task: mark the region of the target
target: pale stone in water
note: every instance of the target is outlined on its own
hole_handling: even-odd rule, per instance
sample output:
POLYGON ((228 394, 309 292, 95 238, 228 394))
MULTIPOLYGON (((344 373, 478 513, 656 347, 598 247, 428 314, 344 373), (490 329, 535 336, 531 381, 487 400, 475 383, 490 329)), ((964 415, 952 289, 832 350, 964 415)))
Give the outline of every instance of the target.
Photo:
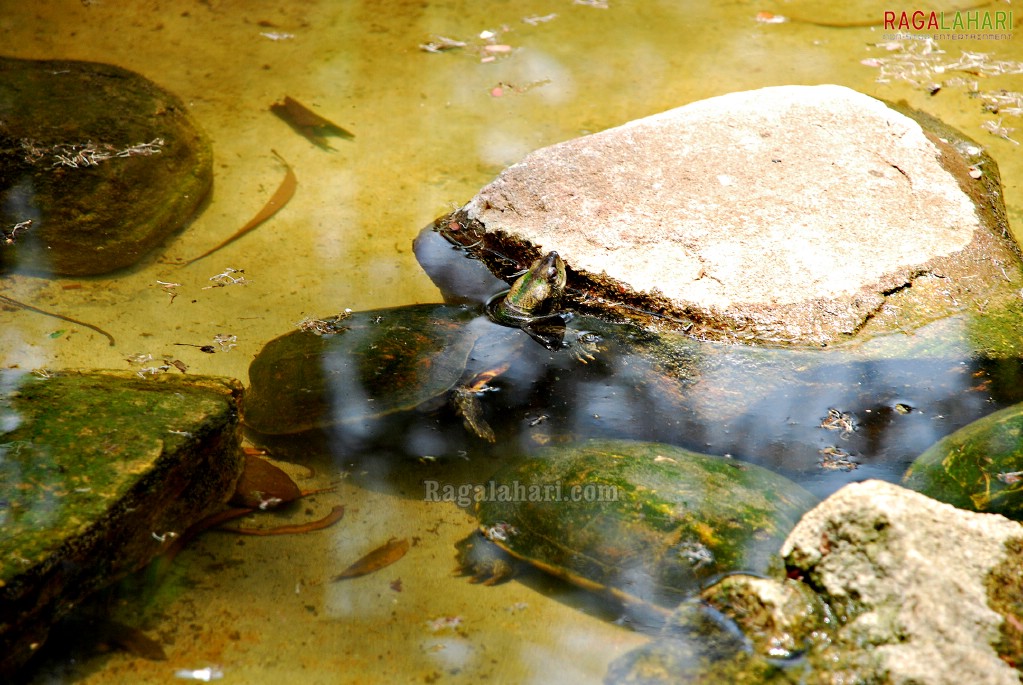
POLYGON ((922 128, 918 122, 875 99, 838 85, 773 87, 715 97, 536 151, 507 169, 464 207, 461 215, 505 247, 503 235, 545 251, 558 250, 589 287, 647 298, 652 309, 713 324, 699 335, 730 337, 724 330, 749 328, 754 339, 824 343, 857 331, 880 310, 891 294, 916 284, 940 303, 928 305, 934 319, 961 303, 970 281, 977 279, 978 261, 1010 266, 1014 257, 996 222, 978 212, 975 198, 985 194, 981 182, 968 178, 962 155, 922 128), (960 168, 970 188, 969 195, 950 168, 960 168))
POLYGON ((890 483, 873 480, 846 486, 806 514, 784 543, 782 553, 789 567, 798 569, 848 621, 840 620, 832 648, 858 655, 862 667, 893 683, 1019 683, 1019 673, 1000 659, 992 645, 998 640, 1002 616, 990 607, 984 579, 1007 557, 1006 543, 1023 535, 1023 526, 998 515, 966 512, 890 483))

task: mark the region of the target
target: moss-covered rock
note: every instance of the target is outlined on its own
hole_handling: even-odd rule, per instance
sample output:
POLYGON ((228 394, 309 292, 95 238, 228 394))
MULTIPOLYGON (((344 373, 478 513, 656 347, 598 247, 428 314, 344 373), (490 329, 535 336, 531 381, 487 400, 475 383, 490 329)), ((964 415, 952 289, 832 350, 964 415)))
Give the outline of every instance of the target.
POLYGON ((186 225, 212 186, 212 150, 204 133, 191 121, 181 100, 140 75, 115 66, 74 61, 37 61, 0 58, 0 230, 0 271, 15 269, 54 275, 93 275, 131 265, 168 235, 186 225))
POLYGON ((50 625, 87 596, 147 564, 170 544, 174 537, 218 507, 230 496, 241 470, 237 404, 242 389, 236 380, 207 377, 162 377, 144 380, 130 374, 113 372, 81 373, 67 372, 45 378, 0 374, 0 653, 0 677, 14 671, 45 641, 50 625))

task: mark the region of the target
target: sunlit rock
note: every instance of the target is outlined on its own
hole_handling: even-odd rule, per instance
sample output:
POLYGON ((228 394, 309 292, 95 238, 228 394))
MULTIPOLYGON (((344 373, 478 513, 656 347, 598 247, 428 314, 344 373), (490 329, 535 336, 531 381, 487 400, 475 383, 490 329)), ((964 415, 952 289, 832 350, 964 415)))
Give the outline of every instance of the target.
POLYGON ((0 375, 0 555, 0 677, 7 677, 36 651, 46 639, 50 626, 91 594, 136 571, 173 544, 175 537, 223 503, 232 493, 241 469, 237 409, 240 385, 234 380, 197 376, 144 378, 118 373, 61 373, 44 378, 15 376, 10 372, 0 375))
POLYGON ((807 514, 791 533, 782 550, 791 575, 797 573, 823 596, 839 618, 831 646, 811 657, 819 664, 842 664, 846 674, 832 679, 816 678, 806 682, 969 683, 1019 683, 1019 673, 1008 664, 1020 662, 1019 598, 1021 594, 1019 550, 1023 527, 998 515, 967 513, 887 482, 870 481, 846 486, 807 514))
POLYGON ((138 74, 110 65, 68 61, 35 61, 0 58, 0 231, 0 271, 23 270, 46 275, 93 275, 132 265, 174 231, 186 226, 212 186, 212 152, 208 139, 192 121, 180 99, 138 74))
POLYGON ((1015 247, 1007 235, 997 167, 978 145, 923 113, 897 111, 885 103, 840 86, 777 86, 712 98, 536 151, 506 170, 462 208, 436 225, 503 276, 538 253, 557 249, 572 269, 569 283, 579 304, 617 315, 630 309, 654 312, 667 322, 704 338, 767 343, 830 344, 861 335, 909 329, 953 313, 1001 306, 1013 297, 1023 280, 1015 247))

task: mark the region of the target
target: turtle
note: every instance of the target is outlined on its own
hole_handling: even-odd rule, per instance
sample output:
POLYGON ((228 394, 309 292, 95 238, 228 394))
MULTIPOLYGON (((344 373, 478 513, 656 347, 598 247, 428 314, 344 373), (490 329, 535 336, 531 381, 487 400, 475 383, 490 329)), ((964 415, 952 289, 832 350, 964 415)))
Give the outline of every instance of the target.
POLYGON ((902 480, 904 486, 938 500, 966 510, 999 514, 1015 520, 1023 520, 1023 402, 990 414, 969 424, 940 440, 915 459, 905 473, 902 480))
POLYGON ((527 458, 506 466, 477 491, 475 509, 479 528, 457 544, 458 572, 486 585, 509 579, 521 561, 585 589, 594 591, 630 606, 668 611, 721 575, 735 572, 766 573, 770 561, 800 517, 817 503, 817 499, 794 482, 761 467, 728 458, 705 455, 672 445, 631 440, 593 439, 546 447, 527 458))
POLYGON ((557 312, 565 282, 565 264, 556 251, 537 259, 506 291, 491 298, 484 306, 424 304, 356 312, 347 311, 329 318, 303 321, 296 330, 268 342, 249 367, 250 386, 243 407, 243 422, 251 431, 264 436, 293 435, 313 430, 344 426, 350 433, 371 432, 374 420, 418 408, 429 408, 449 398, 470 433, 490 443, 495 440, 494 432, 483 416, 478 398, 488 387, 487 382, 507 370, 520 343, 532 337, 549 350, 564 347, 565 319, 557 312))

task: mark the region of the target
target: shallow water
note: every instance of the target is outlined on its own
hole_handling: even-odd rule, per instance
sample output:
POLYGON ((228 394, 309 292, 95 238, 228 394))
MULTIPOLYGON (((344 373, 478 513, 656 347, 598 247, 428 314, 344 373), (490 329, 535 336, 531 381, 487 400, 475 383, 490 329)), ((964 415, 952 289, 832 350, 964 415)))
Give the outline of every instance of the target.
MULTIPOLYGON (((1023 60, 1023 40, 941 40, 930 54, 914 40, 893 51, 880 27, 831 28, 801 21, 767 25, 754 20, 762 9, 825 24, 879 19, 888 4, 873 2, 843 4, 840 14, 823 1, 778 3, 610 2, 607 8, 567 1, 376 3, 150 2, 131 5, 94 0, 87 2, 0 2, 0 36, 11 57, 95 60, 134 69, 179 95, 214 142, 216 187, 207 208, 191 225, 135 268, 106 277, 57 280, 11 274, 0 279, 0 293, 101 326, 116 336, 116 347, 91 331, 21 310, 0 309, 0 364, 4 369, 129 368, 126 358, 137 353, 181 359, 192 371, 246 378, 249 362, 262 346, 306 317, 440 300, 440 295, 411 253, 419 228, 464 202, 501 170, 531 150, 720 93, 779 84, 836 83, 929 111, 983 144, 1000 165, 1011 226, 1023 238, 1023 158, 1016 144, 982 127, 1019 126, 1019 116, 984 112, 982 93, 1023 92, 1023 74, 1000 74, 974 66, 939 73, 932 67, 988 52, 986 63, 1023 60), (333 140, 334 154, 315 147, 267 111, 287 93, 355 134, 355 141, 333 140), (299 181, 296 196, 273 220, 215 255, 185 268, 176 266, 232 234, 262 207, 284 175, 271 147, 290 163, 299 181), (438 35, 466 41, 466 49, 433 55, 418 48, 438 35), (175 343, 208 345, 218 333, 237 336, 237 347, 210 355, 175 343), (246 284, 206 290, 211 278, 228 268, 244 270, 246 284), (484 29, 513 50, 484 63, 484 29), (170 293, 156 281, 179 283, 170 293)), ((422 464, 396 460, 385 474, 346 470, 311 455, 315 471, 303 488, 339 481, 338 492, 318 496, 292 517, 318 516, 338 502, 347 505, 346 519, 328 531, 287 538, 240 539, 221 533, 206 534, 181 555, 161 593, 118 610, 163 643, 170 660, 154 663, 125 653, 54 655, 36 682, 166 682, 179 669, 222 667, 226 681, 253 683, 300 679, 304 682, 600 682, 609 661, 648 638, 614 623, 606 608, 539 575, 489 588, 452 578, 453 544, 472 528, 472 518, 452 504, 422 501, 422 464), (406 558, 381 572, 335 585, 322 582, 391 536, 415 541, 406 558)), ((832 384, 809 405, 751 385, 738 365, 722 365, 701 376, 692 395, 685 447, 761 462, 795 477, 821 495, 846 482, 876 476, 893 479, 916 452, 970 419, 1019 400, 1018 365, 994 361, 971 368, 940 368, 923 359, 916 367, 840 366, 848 382, 832 384), (816 426, 832 407, 855 414, 861 427, 843 439, 816 426), (860 458, 857 470, 820 469, 817 452, 831 442, 860 458), (797 405, 807 418, 782 422, 797 405), (904 416, 892 410, 897 403, 918 409, 904 416), (745 408, 737 415, 731 394, 741 395, 745 408), (934 378, 925 388, 904 378, 934 378)), ((609 420, 585 429, 599 434, 629 423, 609 420)), ((444 477, 467 477, 455 464, 444 477)))

